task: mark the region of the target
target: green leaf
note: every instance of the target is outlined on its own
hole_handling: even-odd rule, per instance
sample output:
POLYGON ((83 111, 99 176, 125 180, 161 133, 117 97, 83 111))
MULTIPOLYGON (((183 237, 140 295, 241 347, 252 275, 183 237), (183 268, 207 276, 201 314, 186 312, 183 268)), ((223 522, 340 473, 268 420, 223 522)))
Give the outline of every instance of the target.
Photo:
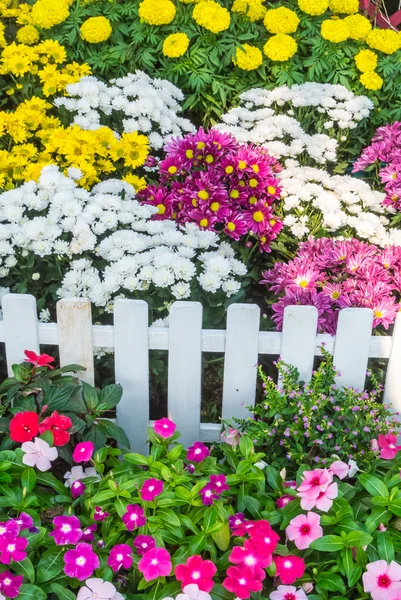
POLYGON ((364 473, 358 477, 358 478, 363 487, 373 496, 380 496, 384 498, 388 498, 389 494, 387 487, 384 482, 377 477, 364 473))
POLYGON ((388 505, 389 510, 394 514, 400 517, 401 517, 401 498, 396 498, 398 499, 392 500, 390 501, 388 505))
POLYGON ((124 460, 131 464, 146 466, 150 465, 149 464, 149 460, 144 456, 140 454, 136 453, 128 453, 124 455, 124 460))
POLYGON ((124 431, 121 427, 117 425, 113 422, 107 419, 97 419, 97 426, 107 437, 117 441, 119 443, 128 448, 130 447, 130 443, 124 431))
POLYGON ((330 572, 324 572, 320 573, 316 580, 316 582, 322 589, 333 592, 338 591, 343 593, 347 593, 343 579, 338 575, 334 573, 330 572))
POLYGON ((40 587, 30 584, 23 584, 19 591, 18 598, 21 600, 46 600, 47 596, 46 592, 43 591, 40 587))
POLYGON ((98 394, 95 388, 82 380, 82 389, 83 387, 82 393, 83 399, 88 410, 91 411, 95 411, 98 406, 99 402, 98 394))
POLYGON ((230 543, 230 530, 228 524, 225 524, 219 531, 211 534, 211 536, 215 543, 218 548, 223 552, 227 551, 229 547, 230 543))
POLYGON ((253 444, 251 439, 246 435, 242 435, 240 439, 239 447, 242 454, 245 458, 249 458, 253 451, 253 444))
POLYGON ((383 531, 377 533, 377 548, 380 559, 385 560, 389 563, 394 560, 395 554, 393 542, 391 534, 389 531, 383 531))
POLYGON ((391 516, 391 512, 383 507, 375 507, 372 512, 366 520, 365 525, 367 529, 368 529, 370 533, 374 532, 381 523, 386 524, 391 516))
POLYGON ((52 583, 50 586, 53 593, 57 596, 59 600, 76 600, 76 595, 71 591, 57 583, 52 583))
POLYGON ((31 561, 27 556, 23 561, 13 563, 13 571, 17 574, 22 575, 30 581, 30 583, 34 583, 35 579, 35 571, 31 561))
POLYGON ((47 582, 55 577, 63 570, 64 564, 63 555, 64 557, 65 547, 52 547, 44 553, 38 564, 37 569, 37 582, 40 583, 47 582))
POLYGON ((265 468, 266 477, 267 481, 274 492, 282 488, 283 482, 281 477, 279 473, 275 468, 268 464, 265 468))
POLYGON ((374 538, 368 533, 361 531, 352 531, 346 535, 345 541, 345 545, 350 548, 367 546, 374 538))
POLYGON ((27 492, 31 492, 34 488, 36 483, 36 474, 35 470, 31 467, 29 467, 23 470, 21 477, 21 484, 22 488, 26 488, 27 492))
POLYGON ((59 495, 65 495, 66 491, 66 487, 60 482, 50 473, 39 473, 39 471, 36 475, 37 483, 43 485, 50 487, 56 491, 59 495))
POLYGON ((42 404, 47 405, 46 413, 49 413, 55 411, 63 412, 67 411, 72 412, 76 412, 74 409, 74 403, 70 400, 74 394, 79 388, 79 386, 73 384, 71 385, 55 386, 54 384, 45 394, 42 404))
POLYGON ((310 548, 320 551, 327 552, 337 552, 344 548, 344 544, 343 539, 339 536, 332 535, 328 535, 322 537, 315 540, 310 544, 310 548))
POLYGON ((99 401, 102 406, 102 410, 109 410, 115 407, 120 401, 122 397, 123 391, 123 387, 119 384, 112 384, 108 385, 101 389, 99 396, 99 401))

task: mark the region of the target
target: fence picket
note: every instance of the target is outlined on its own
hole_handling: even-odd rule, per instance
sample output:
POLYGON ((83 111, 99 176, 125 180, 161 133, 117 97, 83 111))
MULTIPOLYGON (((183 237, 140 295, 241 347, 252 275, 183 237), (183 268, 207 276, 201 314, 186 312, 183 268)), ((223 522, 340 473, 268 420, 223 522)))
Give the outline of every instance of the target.
POLYGON ((187 446, 200 438, 201 379, 202 354, 201 350, 202 328, 202 305, 197 302, 175 302, 170 309, 169 328, 168 384, 168 413, 177 425, 177 429, 181 434, 182 443, 187 446))
POLYGON ((94 384, 94 365, 93 352, 92 329, 91 304, 88 300, 77 298, 67 298, 57 302, 57 322, 59 341, 60 366, 65 366, 69 364, 77 364, 83 366, 86 370, 81 374, 80 379, 92 385, 94 384))
POLYGON ((123 396, 117 407, 117 423, 124 428, 132 447, 138 452, 147 453, 147 434, 146 429, 149 424, 149 364, 148 305, 145 301, 121 299, 115 302, 114 312, 115 379, 123 388, 123 396))
POLYGON ((287 306, 284 310, 284 317, 280 357, 285 363, 297 367, 301 381, 309 381, 312 373, 315 352, 316 336, 318 313, 316 308, 312 306, 287 306))
POLYGON ((392 337, 392 347, 387 369, 384 396, 383 401, 392 406, 394 410, 401 413, 401 313, 398 313, 396 319, 392 337))
POLYGON ((346 387, 353 387, 360 390, 364 389, 369 355, 369 347, 372 330, 373 316, 373 310, 365 308, 359 309, 351 308, 347 308, 340 311, 336 333, 334 353, 334 366, 340 373, 336 380, 339 385, 346 387))
POLYGON ((36 301, 34 297, 30 295, 14 294, 8 294, 3 297, 2 303, 4 324, 4 338, 6 349, 6 355, 8 375, 13 376, 12 365, 23 362, 24 358, 24 351, 29 349, 39 354, 39 339, 36 301))
POLYGON ((249 304, 233 304, 227 310, 227 325, 224 367, 222 419, 230 419, 234 416, 244 418, 248 416, 248 412, 245 406, 254 404, 256 386, 259 338, 260 310, 257 305, 249 304))

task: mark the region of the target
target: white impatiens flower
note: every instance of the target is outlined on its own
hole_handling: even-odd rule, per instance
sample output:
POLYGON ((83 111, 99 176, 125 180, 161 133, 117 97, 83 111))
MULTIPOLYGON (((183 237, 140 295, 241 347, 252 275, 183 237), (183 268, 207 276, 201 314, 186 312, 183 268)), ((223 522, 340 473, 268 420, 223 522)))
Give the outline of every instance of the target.
POLYGON ((71 487, 76 481, 80 481, 85 478, 92 477, 100 478, 94 467, 90 467, 84 470, 82 466, 77 466, 71 467, 71 471, 69 471, 64 474, 65 484, 67 488, 71 487))
POLYGON ((86 580, 85 586, 81 587, 77 596, 77 600, 123 600, 123 596, 118 592, 113 584, 109 582, 107 582, 100 578, 91 578, 86 580))
MULTIPOLYGON (((180 104, 184 99, 183 92, 167 80, 153 79, 141 71, 137 71, 124 77, 110 81, 110 86, 92 76, 82 77, 78 83, 69 84, 66 88, 68 96, 55 99, 55 106, 63 106, 69 111, 75 114, 74 123, 87 130, 94 130, 102 127, 102 116, 107 115, 117 123, 122 121, 123 129, 115 132, 119 134, 137 131, 148 136, 150 145, 153 150, 159 151, 172 136, 181 136, 186 133, 197 131, 190 121, 179 116, 182 109, 180 104)), ((69 169, 69 176, 78 179, 78 169, 69 169)))
POLYGON ((21 447, 22 452, 24 452, 22 459, 23 464, 32 467, 36 466, 39 471, 43 472, 48 471, 51 467, 51 462, 55 460, 58 456, 57 448, 50 447, 48 443, 40 438, 35 438, 34 441, 24 442, 21 447))
POLYGON ((232 109, 221 118, 223 122, 217 125, 218 129, 231 134, 240 142, 248 142, 266 147, 277 158, 298 158, 306 156, 319 164, 337 161, 338 140, 343 139, 345 130, 354 129, 362 119, 368 117, 374 105, 366 96, 356 96, 344 86, 307 82, 293 87, 283 86, 270 90, 256 88, 240 94, 241 106, 232 109))

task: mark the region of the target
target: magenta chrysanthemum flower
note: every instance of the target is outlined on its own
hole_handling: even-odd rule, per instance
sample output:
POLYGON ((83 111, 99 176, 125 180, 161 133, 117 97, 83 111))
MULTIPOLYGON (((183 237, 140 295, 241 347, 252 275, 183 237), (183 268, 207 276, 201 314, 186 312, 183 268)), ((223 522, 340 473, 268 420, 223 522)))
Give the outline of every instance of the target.
POLYGON ((132 549, 126 544, 118 544, 111 549, 110 554, 108 558, 108 564, 114 572, 118 572, 121 568, 128 569, 132 566, 133 562, 132 553, 132 549))
POLYGON ((170 420, 166 418, 162 418, 154 422, 153 426, 155 433, 162 437, 162 438, 167 439, 171 437, 174 433, 176 428, 176 424, 170 420))
POLYGON ((163 482, 154 478, 145 481, 142 486, 140 490, 141 496, 144 501, 151 501, 162 493, 164 486, 163 482))
POLYGON ((150 581, 159 577, 165 577, 171 574, 172 566, 169 552, 162 548, 155 548, 144 554, 138 564, 138 568, 146 581, 150 581))
POLYGON ((126 513, 122 516, 122 520, 129 532, 133 530, 146 524, 146 519, 144 511, 142 507, 138 505, 128 505, 126 513))
POLYGON ((98 521, 102 521, 106 519, 111 514, 101 508, 100 506, 95 506, 94 516, 94 520, 98 521))
POLYGON ((155 539, 151 536, 147 535, 139 535, 134 540, 133 544, 138 554, 141 556, 150 550, 154 549, 156 547, 156 543, 155 539))
POLYGON ((192 462, 199 463, 201 462, 210 455, 209 449, 201 442, 195 442, 192 446, 188 448, 186 459, 192 462))
POLYGON ((55 528, 49 535, 53 537, 56 545, 60 545, 77 544, 81 540, 83 533, 79 519, 75 516, 58 516, 53 519, 53 524, 55 528))
POLYGON ((20 591, 20 588, 23 583, 23 576, 19 575, 15 576, 10 571, 5 571, 0 574, 0 593, 4 595, 7 598, 14 598, 18 596, 20 591))
POLYGON ((74 450, 73 454, 73 458, 76 463, 89 461, 92 457, 94 450, 94 444, 90 440, 86 442, 82 442, 77 444, 74 450))
POLYGON ((18 562, 22 561, 26 558, 27 554, 25 550, 28 544, 27 538, 21 537, 16 537, 11 533, 6 533, 0 537, 0 563, 9 565, 11 561, 18 562))
POLYGON ((75 578, 81 581, 89 578, 99 566, 100 562, 98 557, 93 550, 91 545, 84 543, 79 543, 75 549, 69 550, 65 553, 64 558, 65 565, 64 568, 64 572, 67 576, 75 578))

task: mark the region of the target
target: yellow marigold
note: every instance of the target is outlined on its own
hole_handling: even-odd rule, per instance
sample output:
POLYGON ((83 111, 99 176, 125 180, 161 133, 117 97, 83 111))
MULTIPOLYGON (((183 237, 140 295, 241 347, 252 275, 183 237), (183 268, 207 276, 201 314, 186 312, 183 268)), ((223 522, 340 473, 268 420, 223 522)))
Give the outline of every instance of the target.
POLYGON ((240 13, 246 15, 250 21, 255 22, 260 20, 264 17, 266 13, 266 9, 263 5, 264 0, 234 0, 231 11, 235 13, 240 13))
POLYGON ((140 4, 138 13, 141 20, 150 25, 162 25, 171 23, 176 15, 176 10, 175 6, 171 0, 143 0, 140 4))
POLYGON ((33 24, 37 25, 44 29, 49 29, 54 26, 61 23, 67 19, 69 15, 68 5, 65 0, 39 0, 32 6, 32 18, 33 24))
POLYGON ((378 60, 378 57, 376 53, 372 51, 367 49, 362 49, 355 57, 355 61, 357 69, 363 73, 365 72, 374 71, 376 68, 378 60))
POLYGON ((285 7, 281 7, 268 10, 264 18, 264 25, 269 32, 275 34, 288 34, 293 33, 296 31, 300 21, 295 12, 285 7))
POLYGON ((378 74, 373 71, 368 71, 363 73, 360 77, 361 82, 364 87, 370 90, 380 90, 383 84, 383 80, 378 74))
POLYGON ((358 12, 359 8, 359 0, 329 0, 329 7, 332 12, 342 14, 346 14, 350 15, 358 12))
POLYGON ((356 14, 345 17, 344 22, 348 25, 350 32, 349 38, 356 40, 364 40, 370 32, 372 28, 371 22, 364 15, 356 14))
POLYGON ((297 45, 295 41, 291 36, 284 34, 277 34, 270 38, 267 42, 264 47, 264 53, 270 60, 283 62, 288 60, 296 53, 297 49, 297 45))
POLYGON ((298 0, 298 5, 301 10, 307 14, 311 15, 316 16, 322 15, 328 8, 329 4, 329 0, 298 0))
POLYGON ((259 68, 263 61, 263 57, 262 53, 259 48, 245 43, 243 45, 243 49, 239 48, 236 49, 235 54, 232 59, 234 64, 240 68, 244 70, 250 71, 259 68))
POLYGON ((109 20, 105 17, 101 16, 88 18, 81 26, 80 29, 81 38, 86 41, 90 43, 95 44, 100 43, 105 41, 111 36, 112 30, 109 20))
POLYGON ((228 29, 230 25, 230 15, 229 11, 213 0, 204 0, 195 6, 192 15, 197 24, 216 34, 228 29))
POLYGON ((132 185, 134 188, 136 192, 146 188, 147 183, 144 177, 140 177, 131 173, 127 173, 123 178, 123 180, 132 185))
POLYGON ((24 4, 20 4, 18 8, 18 15, 16 21, 18 25, 27 25, 32 24, 31 6, 29 4, 25 3, 24 4))
POLYGON ((400 39, 398 35, 395 31, 388 29, 373 29, 369 34, 366 39, 367 44, 372 48, 380 51, 386 54, 392 54, 397 51, 400 47, 400 39))
POLYGON ((176 58, 181 56, 187 51, 190 41, 188 37, 185 33, 178 33, 169 35, 165 40, 163 44, 162 51, 164 55, 170 58, 176 58))
POLYGON ((32 25, 25 25, 18 30, 16 37, 18 42, 24 44, 31 45, 37 43, 40 37, 39 33, 36 28, 32 25))
POLYGON ((349 26, 345 22, 345 20, 339 19, 330 19, 322 22, 321 29, 321 36, 325 39, 329 41, 334 43, 338 43, 342 42, 346 40, 350 37, 350 30, 349 26))

